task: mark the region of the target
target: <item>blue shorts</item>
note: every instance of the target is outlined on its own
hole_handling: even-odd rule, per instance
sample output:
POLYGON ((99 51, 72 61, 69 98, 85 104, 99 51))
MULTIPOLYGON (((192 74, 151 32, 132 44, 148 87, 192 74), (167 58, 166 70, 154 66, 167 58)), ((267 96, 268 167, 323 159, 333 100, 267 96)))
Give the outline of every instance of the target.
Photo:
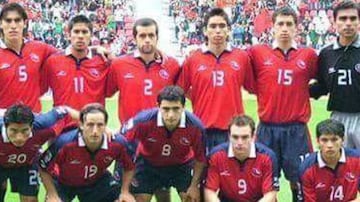
POLYGON ((225 142, 228 141, 228 132, 229 131, 220 129, 212 128, 207 128, 206 131, 206 154, 209 154, 213 147, 214 148, 216 146, 225 142))
POLYGON ((76 195, 81 202, 103 202, 112 201, 116 200, 119 196, 120 192, 120 185, 116 182, 111 174, 108 172, 103 176, 94 184, 88 186, 80 187, 76 187, 64 185, 60 183, 56 183, 56 187, 60 198, 65 202, 72 201, 76 195))
POLYGON ((178 165, 163 167, 155 167, 151 165, 143 159, 138 159, 136 163, 136 173, 131 186, 132 193, 137 194, 154 194, 155 191, 161 189, 173 187, 177 189, 177 193, 186 192, 191 183, 192 177, 192 169, 193 165, 192 162, 187 163, 182 165, 178 165))
POLYGON ((285 178, 291 182, 297 182, 299 166, 306 156, 313 151, 312 146, 310 135, 306 124, 300 123, 279 124, 275 124, 265 123, 261 122, 258 127, 257 132, 256 141, 257 141, 267 146, 274 151, 278 159, 279 167, 278 173, 280 177, 280 169, 282 168, 285 175, 285 178))
POLYGON ((11 189, 12 187, 12 192, 15 192, 25 196, 37 196, 39 191, 39 179, 38 168, 36 164, 35 164, 31 166, 25 166, 17 168, 6 168, 0 167, 0 185, 5 181, 10 178, 11 189))

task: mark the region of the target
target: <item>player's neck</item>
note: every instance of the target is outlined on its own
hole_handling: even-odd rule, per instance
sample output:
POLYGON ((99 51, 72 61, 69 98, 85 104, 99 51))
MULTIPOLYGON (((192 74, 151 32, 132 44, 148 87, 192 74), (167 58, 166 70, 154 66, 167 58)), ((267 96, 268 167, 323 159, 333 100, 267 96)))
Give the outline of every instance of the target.
POLYGON ((291 41, 289 42, 278 42, 278 48, 282 50, 284 52, 288 52, 292 46, 292 42, 291 41))
POLYGON ((4 44, 5 42, 6 47, 16 52, 16 53, 20 53, 21 49, 23 45, 23 41, 22 39, 20 40, 15 40, 9 41, 11 40, 4 39, 4 44))
POLYGON ((341 152, 338 152, 337 154, 332 157, 328 157, 322 156, 323 159, 327 166, 333 169, 335 169, 339 161, 341 156, 341 152))
POLYGON ((339 39, 339 44, 342 46, 348 46, 350 45, 357 39, 358 35, 356 34, 355 36, 349 37, 344 37, 340 36, 339 39))
POLYGON ((209 43, 208 46, 209 51, 215 55, 217 57, 219 57, 222 52, 226 49, 227 44, 226 43, 224 44, 217 45, 219 44, 213 44, 209 43))
POLYGON ((75 58, 80 59, 84 58, 86 57, 88 53, 88 49, 82 50, 76 50, 72 48, 71 51, 71 53, 75 58))
POLYGON ((145 64, 149 64, 151 62, 155 60, 155 53, 145 54, 141 53, 140 56, 145 63, 145 64))

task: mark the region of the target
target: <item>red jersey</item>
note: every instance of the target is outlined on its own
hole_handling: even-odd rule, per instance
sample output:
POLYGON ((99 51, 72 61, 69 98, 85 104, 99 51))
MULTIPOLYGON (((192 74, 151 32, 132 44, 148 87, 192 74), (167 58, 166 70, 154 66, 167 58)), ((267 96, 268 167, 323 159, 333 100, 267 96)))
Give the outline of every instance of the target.
POLYGON ((103 135, 104 140, 100 149, 93 153, 89 152, 83 139, 81 133, 77 130, 73 130, 72 132, 58 137, 55 142, 40 158, 40 167, 50 172, 51 174, 56 165, 59 170, 59 176, 57 176, 60 183, 67 186, 80 187, 92 185, 106 173, 108 168, 113 162, 115 160, 121 164, 125 170, 132 170, 136 167, 133 163, 126 147, 126 141, 122 137, 118 135, 113 139, 107 139, 107 135, 103 135))
POLYGON ((227 142, 216 146, 212 151, 210 155, 209 164, 205 187, 215 192, 219 190, 219 195, 227 201, 245 201, 252 202, 259 201, 267 192, 279 190, 279 183, 277 173, 277 163, 275 154, 269 149, 263 145, 254 142, 251 146, 249 158, 243 162, 239 162, 234 156, 231 144, 227 142))
POLYGON ((181 74, 179 75, 178 85, 182 87, 190 96, 192 103, 194 114, 198 116, 202 121, 206 128, 214 128, 226 130, 231 119, 235 115, 244 114, 241 90, 242 86, 251 91, 252 82, 253 76, 249 59, 245 51, 237 49, 227 49, 218 57, 215 56, 204 47, 200 50, 198 50, 193 53, 184 61, 181 74))
POLYGON ((307 123, 310 117, 311 112, 309 98, 309 83, 310 79, 315 78, 317 71, 317 56, 314 50, 309 48, 290 49, 287 54, 284 54, 282 50, 265 45, 258 45, 249 49, 249 53, 252 60, 256 83, 258 106, 258 113, 261 121, 272 123, 279 123, 298 122, 307 123))
POLYGON ((20 102, 32 108, 33 112, 41 112, 41 105, 39 99, 43 92, 41 92, 41 76, 42 66, 46 58, 56 51, 56 49, 44 43, 35 41, 25 41, 19 53, 7 48, 1 40, 0 45, 0 86, 3 86, 0 90, 0 108, 7 108, 16 103, 20 102))
MULTIPOLYGON (((91 51, 89 50, 87 56, 80 60, 71 55, 71 49, 67 48, 65 51, 51 56, 47 59, 44 65, 46 82, 48 86, 52 89, 53 94, 54 106, 67 105, 80 111, 84 105, 96 102, 105 105, 105 94, 106 82, 108 71, 107 65, 101 57, 97 55, 93 56, 91 51)), ((69 119, 67 124, 71 124, 71 119, 69 119)))
POLYGON ((129 120, 125 127, 125 132, 126 137, 129 141, 138 144, 136 152, 137 155, 142 157, 153 166, 169 166, 186 164, 194 159, 200 162, 206 162, 204 142, 204 129, 199 119, 190 113, 185 111, 182 115, 179 127, 174 130, 175 131, 170 132, 166 129, 162 120, 161 114, 158 109, 150 109, 152 110, 147 110, 140 113, 133 119, 129 120))
POLYGON ((154 107, 157 105, 157 95, 166 86, 175 84, 180 68, 179 64, 174 58, 168 57, 167 61, 163 64, 159 61, 154 61, 146 65, 135 51, 134 55, 126 55, 112 61, 109 74, 107 89, 107 95, 109 96, 113 95, 116 91, 119 91, 118 112, 120 122, 123 123, 135 115, 142 110, 154 107))
POLYGON ((299 196, 299 200, 303 200, 306 202, 330 201, 337 202, 355 200, 360 189, 360 155, 359 151, 345 148, 341 152, 341 157, 335 169, 329 168, 323 160, 319 152, 313 153, 305 159, 300 168, 301 193, 299 196))

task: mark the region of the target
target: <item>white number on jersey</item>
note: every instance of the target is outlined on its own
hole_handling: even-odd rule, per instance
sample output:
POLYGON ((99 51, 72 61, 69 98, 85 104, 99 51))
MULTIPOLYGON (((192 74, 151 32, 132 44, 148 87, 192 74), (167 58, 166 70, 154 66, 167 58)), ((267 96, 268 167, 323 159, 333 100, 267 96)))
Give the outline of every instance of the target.
POLYGON ((213 84, 214 87, 219 86, 223 86, 224 84, 224 71, 220 70, 216 70, 212 72, 212 76, 213 84))
POLYGON ((29 170, 29 185, 37 185, 38 183, 39 176, 37 171, 35 170, 29 170))
POLYGON ((8 156, 8 163, 16 164, 17 163, 21 164, 25 163, 25 162, 27 158, 26 154, 22 154, 24 153, 18 155, 16 154, 12 154, 8 156))
POLYGON ((84 178, 87 179, 92 177, 97 173, 98 169, 96 165, 89 165, 91 166, 86 166, 84 167, 85 171, 84 178))
POLYGON ((339 186, 331 186, 330 201, 338 200, 342 201, 344 198, 343 186, 341 185, 339 186))
POLYGON ((338 77, 338 85, 352 85, 352 81, 351 70, 347 70, 339 69, 338 72, 339 76, 338 77))
POLYGON ((84 91, 84 77, 75 77, 74 80, 74 85, 75 93, 83 93, 84 91))
POLYGON ((283 85, 291 85, 293 80, 293 70, 288 70, 278 69, 278 84, 283 85))
POLYGON ((241 195, 245 193, 246 193, 247 189, 247 185, 245 180, 243 179, 239 179, 238 181, 238 185, 239 191, 237 192, 241 195))
POLYGON ((167 144, 165 144, 164 146, 163 144, 162 151, 162 155, 165 156, 170 156, 171 152, 171 145, 167 144))
POLYGON ((145 83, 144 90, 144 95, 152 95, 152 90, 153 84, 151 79, 145 79, 144 82, 145 83))
POLYGON ((21 65, 21 67, 20 65, 18 69, 19 73, 18 71, 19 75, 19 81, 22 82, 26 82, 28 78, 28 75, 26 71, 26 67, 25 65, 21 65))

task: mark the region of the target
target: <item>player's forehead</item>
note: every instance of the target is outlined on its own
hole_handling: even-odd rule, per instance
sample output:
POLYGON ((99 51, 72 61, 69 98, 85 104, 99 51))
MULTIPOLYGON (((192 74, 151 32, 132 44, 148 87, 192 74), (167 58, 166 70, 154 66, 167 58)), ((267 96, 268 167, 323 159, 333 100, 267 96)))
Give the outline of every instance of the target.
POLYGON ((9 123, 7 126, 8 129, 15 130, 22 130, 31 128, 31 125, 28 123, 9 123))
POLYGON ((87 23, 79 22, 77 23, 75 23, 72 28, 71 31, 86 31, 90 32, 90 29, 88 24, 87 23))
POLYGON ((338 18, 347 17, 357 17, 358 19, 358 13, 357 9, 353 8, 348 8, 350 9, 343 9, 338 11, 337 16, 337 20, 338 18))
POLYGON ((84 118, 84 123, 103 123, 104 125, 105 121, 105 115, 101 112, 92 112, 87 114, 86 114, 84 118))
POLYGON ((246 136, 251 135, 251 129, 250 125, 239 126, 234 124, 230 127, 230 135, 242 136, 246 136))
POLYGON ((224 16, 217 15, 213 15, 215 16, 212 16, 209 18, 207 26, 215 24, 223 24, 227 25, 227 22, 224 16))
POLYGON ((325 140, 323 141, 328 140, 335 140, 333 139, 337 140, 340 140, 341 138, 341 137, 335 134, 329 133, 324 133, 326 134, 321 134, 319 138, 319 140, 325 140))
POLYGON ((145 26, 138 25, 137 27, 136 25, 137 35, 144 34, 151 34, 156 35, 156 27, 155 25, 151 25, 145 26))
POLYGON ((181 102, 180 100, 172 101, 166 100, 162 100, 160 103, 160 108, 179 108, 183 107, 181 102))
POLYGON ((275 20, 275 24, 282 23, 290 23, 295 24, 295 20, 293 16, 292 15, 288 15, 278 14, 280 15, 276 16, 275 20))
POLYGON ((19 12, 15 10, 10 10, 6 12, 3 17, 2 20, 9 19, 20 19, 24 20, 19 12))

